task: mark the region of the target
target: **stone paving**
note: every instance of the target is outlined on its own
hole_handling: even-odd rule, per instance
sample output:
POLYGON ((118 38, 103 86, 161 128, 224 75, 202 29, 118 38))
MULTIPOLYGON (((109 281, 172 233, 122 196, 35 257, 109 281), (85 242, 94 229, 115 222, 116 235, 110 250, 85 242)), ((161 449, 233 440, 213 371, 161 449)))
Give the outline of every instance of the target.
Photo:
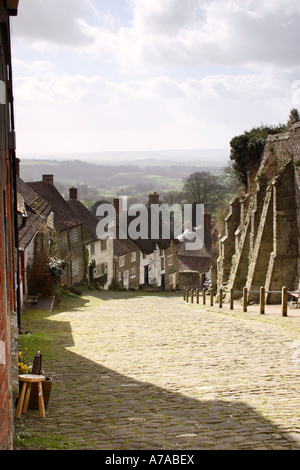
POLYGON ((253 449, 300 450, 299 374, 300 370, 300 315, 294 312, 292 316, 282 317, 275 312, 262 316, 253 311, 246 313, 187 303, 177 294, 158 294, 144 295, 132 293, 95 292, 84 296, 69 309, 66 303, 47 315, 41 315, 39 321, 30 325, 24 314, 25 327, 49 335, 48 354, 44 349, 43 362, 46 373, 54 379, 53 388, 45 419, 39 419, 38 411, 30 410, 16 421, 16 434, 28 433, 32 449, 45 448, 45 436, 49 436, 46 448, 109 450, 162 450, 217 449, 240 450, 253 449))

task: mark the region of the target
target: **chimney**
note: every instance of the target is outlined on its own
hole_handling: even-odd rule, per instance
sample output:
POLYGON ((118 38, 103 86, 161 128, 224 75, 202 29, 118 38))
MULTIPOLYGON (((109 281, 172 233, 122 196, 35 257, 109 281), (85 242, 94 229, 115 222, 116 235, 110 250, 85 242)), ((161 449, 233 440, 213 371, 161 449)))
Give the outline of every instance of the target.
POLYGON ((113 202, 115 210, 117 217, 119 214, 119 198, 115 198, 113 202))
POLYGON ((153 194, 149 194, 149 205, 155 204, 159 204, 159 196, 155 191, 153 194))
POLYGON ((77 200, 77 188, 73 187, 69 189, 69 199, 72 200, 77 200))
POLYGON ((204 217, 204 225, 205 229, 207 229, 210 233, 211 229, 211 214, 206 212, 205 210, 204 217))
POLYGON ((54 181, 53 175, 42 175, 43 181, 45 183, 50 184, 48 185, 53 185, 54 181))

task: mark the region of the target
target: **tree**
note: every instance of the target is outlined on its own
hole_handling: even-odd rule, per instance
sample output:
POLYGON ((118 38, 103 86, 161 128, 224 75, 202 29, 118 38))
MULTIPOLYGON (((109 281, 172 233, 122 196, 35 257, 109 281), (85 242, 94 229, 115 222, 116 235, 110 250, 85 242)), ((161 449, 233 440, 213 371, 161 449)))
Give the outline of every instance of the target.
POLYGON ((211 212, 214 212, 217 207, 224 203, 229 193, 229 186, 223 181, 221 177, 212 174, 206 171, 200 171, 192 174, 187 178, 184 179, 184 184, 183 191, 184 197, 187 203, 191 203, 204 204, 206 209, 211 212))
POLYGON ((289 115, 289 119, 287 123, 287 126, 289 126, 295 123, 300 121, 300 117, 299 112, 296 108, 292 108, 289 115))
POLYGON ((230 154, 230 158, 232 162, 232 169, 237 179, 247 188, 247 173, 250 167, 258 166, 262 156, 267 137, 272 134, 276 134, 286 129, 286 126, 280 124, 277 126, 268 126, 262 125, 259 127, 254 128, 250 131, 246 131, 242 134, 233 138, 230 142, 231 151, 230 154))

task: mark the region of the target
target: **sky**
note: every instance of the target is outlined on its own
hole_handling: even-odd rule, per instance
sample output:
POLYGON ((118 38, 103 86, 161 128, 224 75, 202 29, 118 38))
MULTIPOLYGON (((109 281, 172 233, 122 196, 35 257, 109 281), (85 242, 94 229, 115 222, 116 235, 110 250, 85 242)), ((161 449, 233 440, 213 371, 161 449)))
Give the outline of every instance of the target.
POLYGON ((19 0, 18 17, 11 17, 13 69, 17 150, 20 157, 114 151, 143 151, 173 149, 228 148, 233 137, 262 124, 275 125, 286 122, 292 107, 300 108, 300 0, 177 0, 19 0))

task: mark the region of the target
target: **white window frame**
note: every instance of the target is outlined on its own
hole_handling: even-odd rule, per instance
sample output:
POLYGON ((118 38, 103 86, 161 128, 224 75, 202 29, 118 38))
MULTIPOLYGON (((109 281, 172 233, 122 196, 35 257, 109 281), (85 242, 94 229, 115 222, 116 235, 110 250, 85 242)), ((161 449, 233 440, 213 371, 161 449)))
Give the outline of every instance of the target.
POLYGON ((123 256, 119 258, 119 267, 120 267, 125 265, 125 257, 123 256))
POLYGON ((107 249, 107 239, 103 239, 102 241, 101 239, 101 251, 106 251, 107 249))
POLYGON ((78 230, 77 228, 73 228, 71 231, 71 242, 73 243, 77 243, 78 241, 78 230))

